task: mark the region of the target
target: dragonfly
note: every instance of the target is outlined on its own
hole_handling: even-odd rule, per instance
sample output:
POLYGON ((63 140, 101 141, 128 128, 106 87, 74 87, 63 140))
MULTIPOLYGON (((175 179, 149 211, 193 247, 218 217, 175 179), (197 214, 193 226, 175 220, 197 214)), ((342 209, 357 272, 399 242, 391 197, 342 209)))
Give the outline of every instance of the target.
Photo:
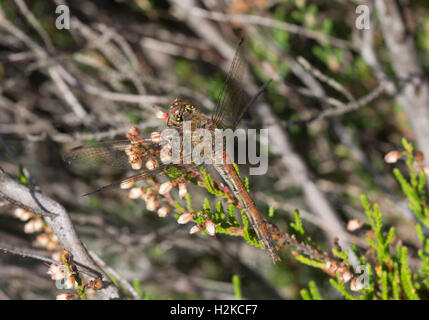
MULTIPOLYGON (((243 93, 242 84, 245 67, 243 55, 244 39, 240 39, 224 83, 220 91, 215 108, 210 117, 204 114, 189 100, 184 100, 176 98, 170 106, 168 114, 164 114, 168 127, 182 130, 185 122, 191 123, 191 129, 203 128, 213 132, 217 129, 235 129, 246 112, 270 83, 271 79, 265 83, 248 103, 243 103, 243 93)), ((139 138, 139 132, 131 132, 127 134, 127 140, 102 142, 95 146, 83 145, 70 149, 64 156, 64 160, 72 164, 77 162, 98 163, 104 162, 116 167, 138 170, 138 173, 115 183, 104 186, 88 194, 100 191, 119 184, 121 188, 128 188, 138 181, 150 178, 164 173, 167 166, 159 163, 160 139, 155 135, 145 139, 139 138), (141 168, 144 162, 145 167, 141 168)), ((280 260, 277 250, 274 244, 274 236, 270 231, 267 220, 262 216, 231 161, 227 161, 227 152, 223 149, 221 155, 224 161, 212 161, 212 165, 229 188, 245 213, 248 220, 263 247, 270 255, 274 263, 280 260)), ((192 145, 198 142, 192 141, 192 145)))

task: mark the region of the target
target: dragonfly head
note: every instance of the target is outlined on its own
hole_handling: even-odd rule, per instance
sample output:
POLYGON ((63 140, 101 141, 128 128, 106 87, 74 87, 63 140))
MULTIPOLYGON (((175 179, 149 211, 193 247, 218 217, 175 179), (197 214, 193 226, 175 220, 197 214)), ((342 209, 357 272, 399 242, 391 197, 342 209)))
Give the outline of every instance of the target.
POLYGON ((172 104, 171 103, 170 108, 169 115, 167 125, 174 127, 181 127, 184 121, 190 121, 196 111, 196 107, 191 101, 187 100, 180 100, 176 98, 172 104))

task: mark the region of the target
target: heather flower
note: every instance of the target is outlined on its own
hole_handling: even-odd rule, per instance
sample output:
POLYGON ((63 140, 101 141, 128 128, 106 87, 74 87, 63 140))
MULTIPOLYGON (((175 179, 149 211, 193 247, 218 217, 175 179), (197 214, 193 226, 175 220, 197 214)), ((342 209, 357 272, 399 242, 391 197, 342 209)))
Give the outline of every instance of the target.
POLYGON ((158 216, 163 218, 166 217, 170 210, 170 207, 168 205, 164 205, 160 207, 157 212, 158 216))
POLYGON ((193 217, 191 213, 185 212, 187 213, 183 213, 178 219, 177 222, 180 224, 185 224, 191 221, 192 219, 193 221, 193 217))
POLYGON ((56 300, 71 300, 72 296, 71 294, 64 293, 62 294, 57 295, 56 300))
POLYGON ((161 184, 159 190, 159 194, 164 195, 168 194, 171 190, 174 185, 175 184, 171 181, 168 181, 161 184))
POLYGON ((131 166, 133 170, 137 170, 141 169, 142 165, 143 165, 143 161, 140 159, 138 159, 134 161, 131 164, 131 166))
POLYGON ((153 197, 149 198, 146 202, 146 206, 147 210, 151 211, 155 211, 156 209, 159 205, 159 201, 158 201, 153 197))
POLYGON ((39 232, 43 230, 44 224, 43 220, 41 217, 37 217, 27 222, 24 227, 24 232, 28 234, 39 232))
POLYGON ((128 198, 132 199, 136 199, 141 197, 143 195, 142 188, 140 187, 135 187, 131 189, 130 190, 128 193, 128 198))
POLYGON ((155 114, 156 118, 159 119, 163 120, 167 120, 169 116, 166 112, 161 110, 157 110, 155 114))
POLYGON ((191 228, 189 232, 190 234, 194 234, 200 231, 201 231, 201 226, 202 225, 199 224, 195 225, 191 228))
POLYGON ((65 278, 65 270, 64 266, 61 265, 51 264, 47 272, 51 277, 52 280, 61 280, 61 279, 65 278))
POLYGON ((395 150, 393 151, 391 151, 385 155, 384 159, 386 163, 396 163, 398 160, 400 156, 400 152, 395 150))
POLYGON ((161 141, 161 133, 159 132, 152 132, 151 135, 151 141, 154 143, 160 143, 161 141))
POLYGON ((206 230, 209 235, 214 236, 216 232, 216 227, 215 223, 211 220, 207 219, 209 220, 206 220, 205 227, 206 230))
POLYGON ((13 212, 14 216, 18 218, 18 219, 22 221, 26 221, 34 216, 34 213, 31 212, 19 207, 17 207, 13 212))
POLYGON ((359 229, 361 227, 361 223, 359 219, 351 219, 353 220, 349 220, 347 224, 347 230, 352 232, 359 229))
POLYGON ((184 198, 187 193, 187 190, 186 183, 182 182, 183 183, 179 183, 178 188, 179 186, 179 196, 182 200, 184 198))
POLYGON ((152 157, 151 157, 146 161, 145 166, 146 168, 150 170, 153 170, 159 166, 157 160, 152 157))

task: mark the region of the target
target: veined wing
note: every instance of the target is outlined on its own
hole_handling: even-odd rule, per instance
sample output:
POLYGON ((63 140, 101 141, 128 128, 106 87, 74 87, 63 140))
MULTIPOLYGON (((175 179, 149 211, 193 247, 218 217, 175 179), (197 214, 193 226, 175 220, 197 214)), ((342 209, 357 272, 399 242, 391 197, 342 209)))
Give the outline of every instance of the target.
POLYGON ((248 109, 262 93, 272 80, 270 79, 260 88, 255 96, 247 103, 243 103, 243 91, 242 84, 245 68, 243 53, 245 45, 242 37, 237 48, 226 79, 219 95, 215 110, 212 115, 213 122, 220 128, 230 128, 234 130, 248 109))
POLYGON ((81 196, 86 196, 91 195, 98 192, 117 187, 121 187, 123 189, 127 189, 131 187, 139 181, 142 180, 149 178, 158 176, 164 174, 164 170, 166 169, 166 166, 160 166, 160 167, 153 170, 143 169, 137 174, 131 176, 109 184, 87 193, 81 196))
POLYGON ((213 122, 220 128, 230 128, 234 129, 237 124, 241 113, 243 92, 242 87, 242 81, 245 68, 243 56, 244 40, 242 37, 237 48, 226 79, 219 94, 216 106, 212 116, 213 122))
MULTIPOLYGON (((131 169, 130 159, 126 152, 126 150, 132 147, 130 140, 115 140, 117 141, 97 142, 78 146, 66 151, 63 155, 63 160, 72 165, 91 167, 105 165, 123 169, 131 169)), ((139 139, 137 144, 134 145, 134 149, 137 149, 143 157, 148 148, 156 148, 160 146, 152 142, 151 139, 139 139)))

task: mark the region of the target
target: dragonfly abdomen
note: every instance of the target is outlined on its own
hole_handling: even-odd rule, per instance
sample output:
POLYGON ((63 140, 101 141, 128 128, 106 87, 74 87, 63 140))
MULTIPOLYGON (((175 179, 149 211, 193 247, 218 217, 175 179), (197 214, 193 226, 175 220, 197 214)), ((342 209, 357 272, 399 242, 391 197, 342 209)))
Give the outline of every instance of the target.
POLYGON ((255 203, 247 191, 236 171, 233 165, 229 164, 215 164, 214 166, 223 179, 227 184, 239 202, 259 240, 262 244, 265 250, 268 250, 274 262, 279 261, 280 258, 274 245, 271 234, 268 229, 266 222, 259 212, 255 203))

